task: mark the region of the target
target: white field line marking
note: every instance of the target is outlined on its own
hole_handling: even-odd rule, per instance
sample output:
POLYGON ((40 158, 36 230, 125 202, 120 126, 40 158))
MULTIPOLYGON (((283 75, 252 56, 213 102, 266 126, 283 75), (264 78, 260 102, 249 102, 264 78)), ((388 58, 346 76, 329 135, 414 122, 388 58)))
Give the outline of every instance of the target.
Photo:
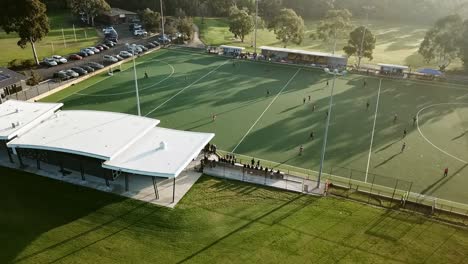
POLYGON ((291 82, 297 75, 301 70, 301 68, 299 68, 295 73, 288 81, 270 103, 265 109, 263 112, 254 123, 243 137, 231 152, 235 152, 235 151, 244 140, 251 131, 263 116, 266 112, 281 94, 289 85, 291 82))
MULTIPOLYGON (((162 60, 150 60, 153 61, 159 61, 164 63, 171 67, 171 73, 163 79, 158 82, 157 82, 139 90, 140 92, 151 88, 165 81, 173 76, 175 72, 175 68, 171 64, 166 62, 162 60)), ((128 94, 132 94, 136 92, 133 90, 131 91, 116 93, 100 94, 96 94, 98 95, 79 93, 80 92, 74 93, 77 95, 84 96, 99 97, 114 96, 128 94)), ((102 81, 106 79, 101 80, 102 81)), ((93 86, 95 85, 94 83, 93 86)))
POLYGON ((155 108, 146 114, 145 116, 147 116, 149 115, 160 108, 173 99, 181 93, 187 89, 191 87, 198 82, 208 76, 214 72, 222 66, 231 60, 226 60, 221 64, 217 66, 217 67, 201 77, 181 90, 171 97, 155 108))
POLYGON ((365 177, 365 182, 367 183, 369 169, 371 156, 373 144, 374 137, 376 124, 378 112, 380 95, 381 91, 382 79, 380 79, 378 93, 374 120, 372 132, 371 136, 371 140, 369 150, 367 165, 365 177))
POLYGON ((420 128, 419 123, 419 116, 421 112, 427 109, 435 106, 444 105, 468 105, 468 103, 441 103, 439 104, 435 104, 427 106, 423 108, 418 112, 416 116, 417 120, 417 127, 420 134, 425 140, 435 148, 442 152, 443 153, 463 163, 468 164, 468 161, 463 160, 457 157, 438 147, 425 137, 420 128))

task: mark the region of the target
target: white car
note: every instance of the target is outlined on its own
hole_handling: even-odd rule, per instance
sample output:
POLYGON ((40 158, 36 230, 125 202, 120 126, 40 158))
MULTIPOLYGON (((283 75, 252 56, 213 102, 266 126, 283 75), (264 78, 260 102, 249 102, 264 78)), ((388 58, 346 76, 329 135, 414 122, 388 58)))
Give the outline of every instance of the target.
POLYGON ((127 51, 122 51, 119 53, 119 57, 120 56, 123 58, 127 58, 132 57, 132 53, 131 53, 127 51))
POLYGON ((79 77, 79 74, 76 72, 70 69, 65 71, 67 75, 73 78, 79 77))
POLYGON ((108 62, 113 63, 118 62, 118 59, 110 55, 105 55, 103 58, 105 62, 108 62))
POLYGON ((148 33, 146 33, 148 32, 142 29, 139 29, 134 31, 134 36, 147 36, 148 33))
POLYGON ((93 55, 96 53, 92 50, 87 48, 86 49, 82 49, 81 51, 86 53, 86 55, 87 53, 89 57, 89 55, 93 55))
POLYGON ((89 49, 95 53, 96 55, 96 53, 100 53, 101 52, 98 48, 94 47, 90 47, 87 49, 89 49))
POLYGON ((57 66, 58 65, 56 61, 52 58, 44 58, 43 60, 43 64, 49 67, 57 66))
POLYGON ((66 60, 68 59, 66 59, 59 55, 53 55, 52 57, 57 63, 62 64, 69 62, 66 60))

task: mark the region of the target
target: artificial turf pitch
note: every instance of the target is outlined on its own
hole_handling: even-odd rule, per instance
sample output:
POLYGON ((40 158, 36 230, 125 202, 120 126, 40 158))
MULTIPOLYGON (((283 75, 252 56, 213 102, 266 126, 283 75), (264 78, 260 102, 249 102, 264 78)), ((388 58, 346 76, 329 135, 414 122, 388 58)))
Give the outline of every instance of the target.
POLYGON ((379 208, 331 197, 323 198, 266 188, 255 185, 229 181, 203 176, 186 195, 175 209, 170 209, 18 171, 0 168, 4 188, 0 194, 0 263, 214 263, 438 263, 466 263, 468 254, 468 230, 435 222, 423 216, 379 208))
MULTIPOLYGON (((228 58, 191 52, 181 49, 165 49, 137 59, 137 66, 142 115, 160 119, 162 127, 217 133, 213 142, 220 149, 310 170, 318 171, 332 77, 321 71, 292 66, 233 60, 228 58), (300 145, 304 145, 304 155, 298 156, 300 145), (144 71, 149 73, 149 79, 144 78, 144 71), (314 139, 310 138, 310 132, 314 132, 314 139), (216 120, 212 121, 212 115, 216 115, 216 120)), ((432 196, 468 204, 468 173, 466 169, 468 162, 468 86, 445 83, 383 79, 374 129, 374 122, 377 104, 379 80, 375 78, 351 74, 337 79, 324 170, 335 175, 347 177, 352 174, 353 179, 365 181, 372 132, 375 130, 367 179, 375 179, 375 183, 394 185, 388 178, 401 179, 399 188, 406 189, 432 196), (449 176, 443 177, 444 167, 449 167, 449 176), (413 118, 417 114, 419 124, 413 125, 413 118), (402 143, 406 143, 406 150, 401 153, 402 143), (392 122, 395 114, 399 117, 396 123, 392 122), (409 133, 403 138, 405 128, 409 133), (366 109, 367 101, 371 106, 366 109)), ((104 75, 94 77, 43 100, 64 102, 66 109, 81 109, 114 111, 137 114, 132 65, 127 63, 120 72, 111 77, 104 75)))

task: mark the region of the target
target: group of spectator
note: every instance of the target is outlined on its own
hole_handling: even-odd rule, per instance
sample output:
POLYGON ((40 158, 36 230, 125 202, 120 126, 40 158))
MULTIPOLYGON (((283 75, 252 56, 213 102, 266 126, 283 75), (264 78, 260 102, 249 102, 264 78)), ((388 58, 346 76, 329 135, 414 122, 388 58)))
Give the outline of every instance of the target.
POLYGON ((221 157, 219 158, 219 162, 226 163, 233 165, 235 165, 237 162, 235 155, 230 155, 228 154, 223 157, 221 157))
POLYGON ((204 152, 207 153, 209 153, 216 154, 217 148, 215 144, 212 144, 208 143, 204 148, 204 152))

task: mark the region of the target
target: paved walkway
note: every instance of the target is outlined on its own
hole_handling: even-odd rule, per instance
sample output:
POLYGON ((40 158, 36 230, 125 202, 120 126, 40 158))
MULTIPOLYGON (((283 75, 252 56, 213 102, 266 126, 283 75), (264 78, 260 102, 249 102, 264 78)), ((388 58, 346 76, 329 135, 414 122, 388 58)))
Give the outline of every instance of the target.
MULTIPOLYGON (((27 166, 24 171, 53 179, 62 181, 119 195, 171 208, 174 208, 200 177, 201 173, 196 172, 194 168, 198 161, 192 162, 181 174, 176 180, 174 202, 172 202, 173 196, 173 179, 156 178, 159 195, 159 199, 156 198, 151 177, 143 176, 129 176, 129 191, 125 191, 125 177, 121 176, 114 181, 109 181, 110 187, 106 186, 104 179, 89 175, 85 175, 86 181, 82 181, 81 176, 79 172, 65 169, 72 174, 62 176, 57 166, 51 165, 41 162, 41 170, 37 169, 35 160, 23 158, 23 161, 27 166)), ((6 154, 1 152, 0 157, 0 166, 18 169, 19 162, 14 155, 15 163, 10 163, 6 154)), ((0 175, 4 177, 9 175, 0 175)))
POLYGON ((187 47, 198 48, 204 49, 207 46, 200 40, 199 35, 199 29, 197 25, 195 24, 193 24, 194 33, 193 39, 187 44, 186 45, 187 47))

